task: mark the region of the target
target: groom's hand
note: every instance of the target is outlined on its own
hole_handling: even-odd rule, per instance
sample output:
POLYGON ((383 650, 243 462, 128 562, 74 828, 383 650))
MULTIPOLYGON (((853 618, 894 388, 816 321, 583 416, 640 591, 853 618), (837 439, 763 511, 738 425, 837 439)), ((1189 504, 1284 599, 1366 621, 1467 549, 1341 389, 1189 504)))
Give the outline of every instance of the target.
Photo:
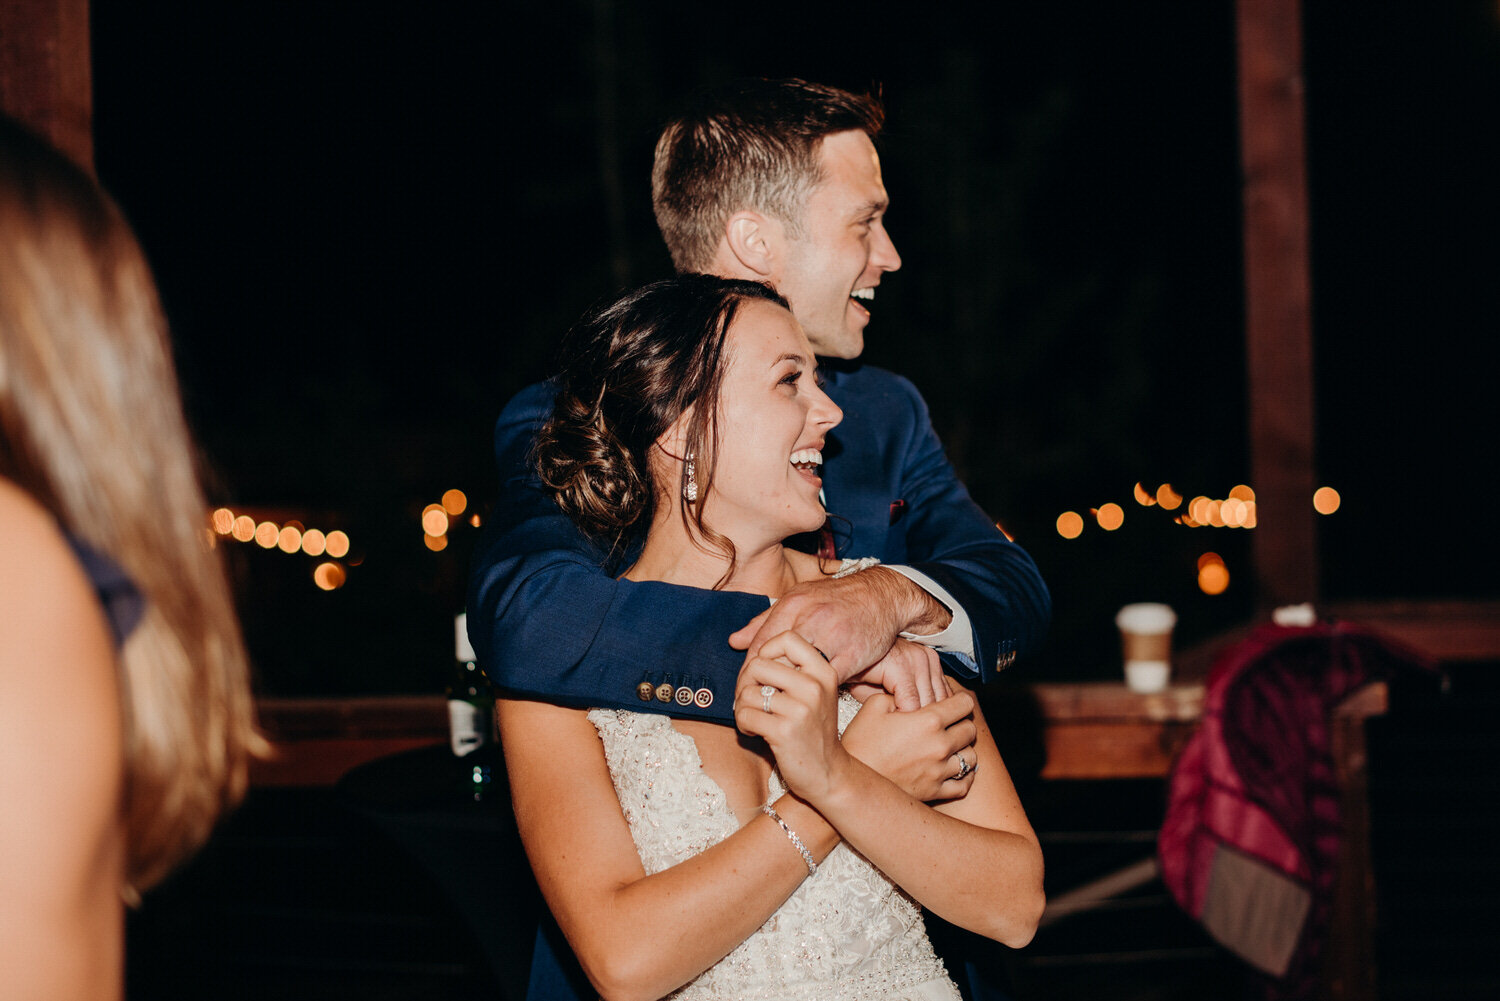
POLYGON ((909 653, 888 657, 901 631, 927 635, 941 631, 952 618, 948 609, 905 576, 878 565, 842 578, 830 578, 797 585, 728 639, 732 648, 747 651, 747 660, 758 655, 761 645, 771 637, 791 629, 827 656, 842 684, 855 680, 880 665, 869 679, 893 695, 899 710, 915 709, 946 694, 940 666, 934 668, 938 658, 919 657, 909 653))

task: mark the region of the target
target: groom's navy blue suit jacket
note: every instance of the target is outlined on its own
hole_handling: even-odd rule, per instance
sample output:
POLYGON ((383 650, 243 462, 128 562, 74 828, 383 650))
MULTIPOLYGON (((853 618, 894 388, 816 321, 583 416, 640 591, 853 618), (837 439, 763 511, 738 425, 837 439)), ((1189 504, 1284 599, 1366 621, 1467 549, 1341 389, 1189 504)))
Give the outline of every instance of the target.
MULTIPOLYGON (((510 401, 498 421, 494 440, 502 487, 472 569, 467 613, 470 638, 490 680, 509 693, 582 706, 668 711, 675 715, 731 722, 734 685, 744 654, 729 647, 726 638, 769 605, 765 597, 733 592, 714 592, 655 582, 625 582, 600 569, 606 553, 586 539, 541 490, 528 457, 536 430, 550 413, 554 391, 550 382, 529 386, 510 401)), ((985 680, 1039 643, 1050 615, 1050 597, 1031 557, 997 530, 959 482, 930 423, 926 404, 910 381, 875 367, 824 363, 825 390, 845 414, 825 448, 824 491, 839 557, 873 557, 914 567, 945 589, 969 615, 979 678, 985 680)), ((949 668, 972 677, 976 668, 945 656, 949 668)))

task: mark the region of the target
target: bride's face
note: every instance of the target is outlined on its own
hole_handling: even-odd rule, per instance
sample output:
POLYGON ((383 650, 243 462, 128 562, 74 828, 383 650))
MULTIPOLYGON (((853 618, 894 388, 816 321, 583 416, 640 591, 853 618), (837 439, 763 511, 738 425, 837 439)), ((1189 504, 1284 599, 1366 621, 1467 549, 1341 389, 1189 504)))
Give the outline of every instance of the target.
POLYGON ((820 497, 822 453, 828 431, 841 422, 842 412, 818 386, 815 357, 805 334, 790 312, 772 303, 753 300, 742 303, 727 334, 727 365, 721 382, 717 426, 719 449, 712 490, 703 498, 703 522, 741 547, 771 544, 794 534, 817 530, 826 518, 820 497))

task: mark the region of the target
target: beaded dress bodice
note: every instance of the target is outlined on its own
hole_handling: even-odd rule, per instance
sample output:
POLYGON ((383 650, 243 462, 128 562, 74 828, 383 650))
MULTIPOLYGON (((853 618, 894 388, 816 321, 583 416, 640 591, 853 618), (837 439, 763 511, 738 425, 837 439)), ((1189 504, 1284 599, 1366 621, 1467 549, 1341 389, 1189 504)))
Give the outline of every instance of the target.
MULTIPOLYGON (((668 997, 678 1001, 715 999, 801 1001, 958 1001, 960 995, 930 946, 919 907, 858 853, 841 843, 761 928, 710 969, 668 997)), ((721 788, 703 771, 694 739, 674 728, 667 716, 597 709, 588 713, 602 740, 614 786, 646 873, 653 874, 675 865, 732 835, 741 826, 721 788)), ((846 694, 839 706, 841 733, 861 706, 846 694)), ((767 802, 773 801, 786 791, 773 772, 767 802)))

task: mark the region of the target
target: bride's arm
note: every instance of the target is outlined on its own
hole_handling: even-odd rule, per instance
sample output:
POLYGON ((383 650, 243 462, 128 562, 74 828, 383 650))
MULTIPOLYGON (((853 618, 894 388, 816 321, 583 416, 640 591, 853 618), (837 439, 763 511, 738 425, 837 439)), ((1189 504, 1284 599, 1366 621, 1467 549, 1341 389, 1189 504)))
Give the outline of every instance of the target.
MULTIPOLYGON (((760 814, 725 841, 662 872, 646 876, 616 797, 599 737, 583 711, 534 702, 503 700, 497 709, 517 825, 541 891, 595 989, 610 1000, 661 997, 711 966, 757 930, 809 874, 804 859, 772 818, 760 814)), ((786 796, 776 808, 818 862, 837 845, 838 835, 806 804, 786 796)))
POLYGON ((856 758, 862 720, 858 716, 845 734, 846 748, 828 721, 828 708, 837 697, 836 675, 816 650, 792 632, 773 639, 741 673, 737 718, 740 731, 764 737, 772 747, 786 784, 823 815, 851 845, 925 907, 949 921, 1016 948, 1031 940, 1044 905, 1041 850, 981 712, 975 707, 977 769, 967 796, 931 807, 906 793, 856 758), (743 696, 745 689, 770 683, 792 698, 773 697, 773 714, 763 713, 760 701, 743 696), (793 666, 766 657, 785 657, 793 666))

